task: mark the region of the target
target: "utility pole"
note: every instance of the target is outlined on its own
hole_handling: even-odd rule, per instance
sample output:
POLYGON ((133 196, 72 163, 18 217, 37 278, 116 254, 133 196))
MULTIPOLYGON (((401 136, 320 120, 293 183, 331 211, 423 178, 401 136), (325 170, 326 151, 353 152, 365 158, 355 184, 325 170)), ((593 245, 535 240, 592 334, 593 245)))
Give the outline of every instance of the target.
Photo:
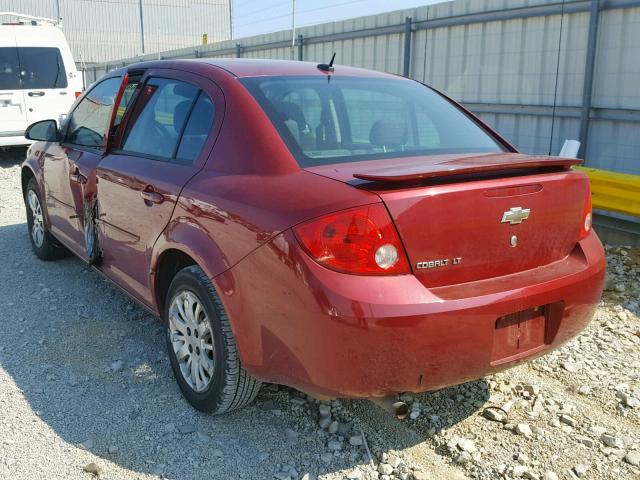
POLYGON ((233 1, 235 0, 229 0, 229 22, 230 34, 229 39, 233 39, 233 1))
POLYGON ((140 24, 141 42, 141 46, 142 54, 146 53, 145 52, 144 37, 144 28, 143 13, 142 0, 139 0, 139 14, 140 24))
POLYGON ((292 35, 291 56, 292 61, 294 58, 295 41, 296 39, 295 16, 296 0, 292 0, 292 35))
POLYGON ((56 20, 59 22, 57 23, 61 22, 60 9, 59 0, 57 0, 55 1, 56 15, 56 20))

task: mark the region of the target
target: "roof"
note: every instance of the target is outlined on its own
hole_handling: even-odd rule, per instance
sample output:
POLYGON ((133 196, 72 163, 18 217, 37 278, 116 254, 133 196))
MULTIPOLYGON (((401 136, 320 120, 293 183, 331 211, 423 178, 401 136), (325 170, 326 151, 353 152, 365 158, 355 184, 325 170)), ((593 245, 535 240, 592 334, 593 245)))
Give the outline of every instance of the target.
MULTIPOLYGON (((134 68, 157 67, 165 66, 169 68, 178 68, 196 63, 203 65, 209 65, 221 68, 238 77, 273 76, 296 75, 327 75, 327 73, 317 68, 318 63, 297 61, 231 58, 201 58, 197 59, 163 60, 144 62, 130 65, 126 68, 134 68)), ((338 65, 334 65, 335 69, 331 74, 335 76, 345 76, 398 78, 394 75, 360 68, 338 65)))

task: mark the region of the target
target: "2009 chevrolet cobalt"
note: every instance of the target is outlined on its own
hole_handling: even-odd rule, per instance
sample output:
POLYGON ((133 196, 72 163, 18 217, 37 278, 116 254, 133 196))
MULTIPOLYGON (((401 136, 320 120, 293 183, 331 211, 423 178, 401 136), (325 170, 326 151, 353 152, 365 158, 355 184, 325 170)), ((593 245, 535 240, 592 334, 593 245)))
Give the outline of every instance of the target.
POLYGON ((47 261, 71 250, 165 322, 170 361, 183 394, 196 409, 219 413, 242 407, 254 398, 262 381, 286 384, 315 395, 367 398, 431 390, 471 380, 550 351, 576 335, 590 320, 601 292, 605 267, 602 245, 591 228, 590 190, 586 175, 572 168, 580 160, 523 155, 469 112, 437 91, 409 79, 354 68, 295 62, 243 60, 201 60, 144 62, 106 75, 77 100, 63 126, 52 120, 32 124, 27 133, 34 142, 21 171, 31 242, 36 255, 47 261))

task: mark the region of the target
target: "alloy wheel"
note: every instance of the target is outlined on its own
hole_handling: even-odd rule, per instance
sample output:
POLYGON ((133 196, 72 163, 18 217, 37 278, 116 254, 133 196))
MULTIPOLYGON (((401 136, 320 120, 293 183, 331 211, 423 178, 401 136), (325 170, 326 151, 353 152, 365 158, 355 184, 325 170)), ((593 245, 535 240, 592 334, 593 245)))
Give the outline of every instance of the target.
POLYGON ((32 216, 32 222, 31 235, 34 242, 37 247, 41 247, 43 245, 44 237, 44 226, 42 210, 37 194, 33 190, 29 190, 27 196, 29 206, 32 216))
POLYGON ((201 301, 196 294, 188 290, 183 290, 173 298, 169 311, 169 331, 171 344, 184 379, 194 391, 199 392, 206 390, 212 381, 214 370, 214 346, 210 323, 201 301))

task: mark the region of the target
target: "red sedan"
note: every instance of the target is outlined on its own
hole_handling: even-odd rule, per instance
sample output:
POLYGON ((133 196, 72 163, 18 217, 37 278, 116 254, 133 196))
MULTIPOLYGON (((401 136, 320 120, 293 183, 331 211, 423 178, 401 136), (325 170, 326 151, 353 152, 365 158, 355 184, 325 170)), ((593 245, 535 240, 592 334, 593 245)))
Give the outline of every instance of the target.
POLYGON ((548 352, 578 334, 589 323, 601 293, 605 268, 603 249, 591 226, 590 190, 587 176, 571 167, 580 160, 523 155, 480 120, 441 93, 412 80, 355 68, 297 62, 218 60, 144 62, 107 74, 77 100, 63 125, 50 120, 31 125, 26 136, 34 140, 21 171, 31 244, 37 256, 46 261, 72 251, 166 323, 168 353, 181 390, 195 408, 218 413, 241 407, 254 398, 262 381, 286 384, 315 395, 366 398, 432 390, 478 378, 548 352))

